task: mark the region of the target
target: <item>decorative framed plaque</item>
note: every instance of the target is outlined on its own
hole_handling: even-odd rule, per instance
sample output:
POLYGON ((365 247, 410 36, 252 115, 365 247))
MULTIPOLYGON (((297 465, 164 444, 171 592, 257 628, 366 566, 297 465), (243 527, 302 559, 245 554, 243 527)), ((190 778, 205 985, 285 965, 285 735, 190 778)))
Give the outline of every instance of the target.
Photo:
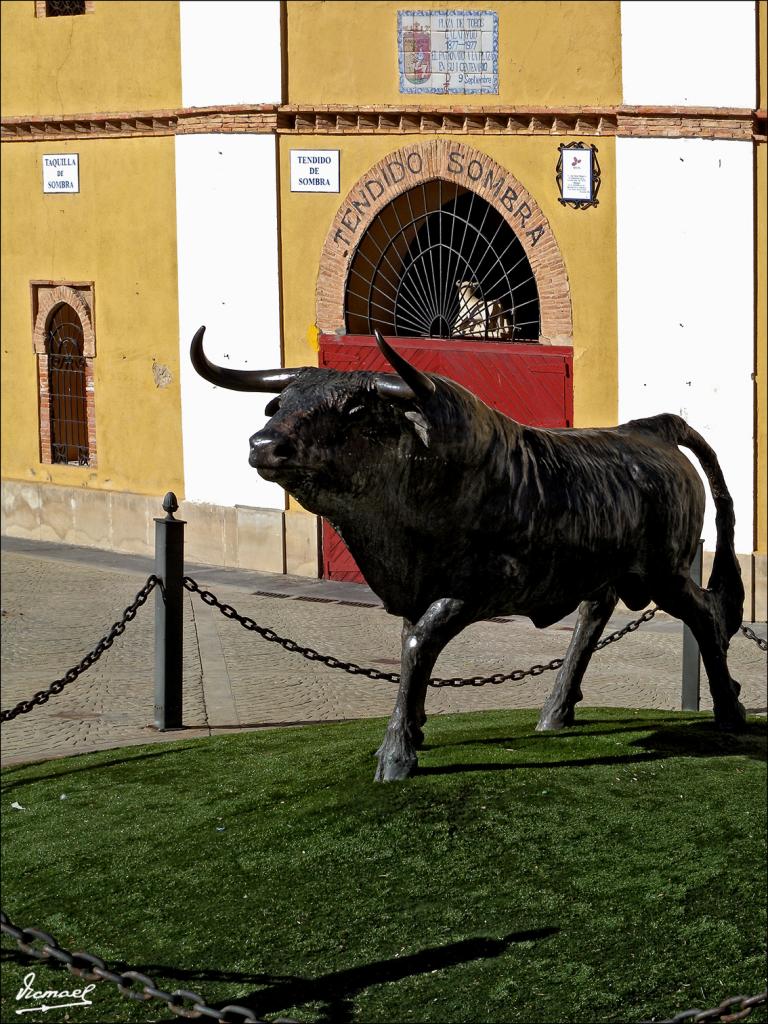
POLYGON ((597 148, 594 144, 587 146, 580 141, 567 144, 560 144, 559 149, 560 153, 556 170, 556 178, 560 192, 559 202, 563 205, 570 205, 577 209, 584 209, 598 205, 597 195, 600 184, 600 170, 597 159, 597 148))

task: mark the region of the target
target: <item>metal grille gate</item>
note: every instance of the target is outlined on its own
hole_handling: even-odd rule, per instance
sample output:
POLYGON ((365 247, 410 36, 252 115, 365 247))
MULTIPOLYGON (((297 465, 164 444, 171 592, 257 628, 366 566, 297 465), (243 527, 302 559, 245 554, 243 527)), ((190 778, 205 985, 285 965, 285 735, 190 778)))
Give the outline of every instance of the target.
POLYGON ((376 327, 385 335, 451 338, 489 338, 507 342, 539 339, 540 327, 539 298, 535 278, 521 242, 506 219, 480 195, 461 186, 436 179, 411 188, 385 206, 368 227, 359 244, 350 267, 345 296, 345 320, 349 334, 371 334, 376 327))

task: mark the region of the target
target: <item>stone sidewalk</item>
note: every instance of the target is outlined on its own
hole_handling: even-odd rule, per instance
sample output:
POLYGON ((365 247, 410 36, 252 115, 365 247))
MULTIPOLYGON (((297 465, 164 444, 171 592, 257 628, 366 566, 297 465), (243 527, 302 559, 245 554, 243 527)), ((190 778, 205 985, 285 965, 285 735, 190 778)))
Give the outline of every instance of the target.
MULTIPOLYGON (((100 661, 47 703, 3 727, 2 761, 4 765, 116 747, 282 725, 389 715, 394 702, 395 685, 334 670, 265 641, 185 591, 184 729, 159 734, 153 727, 154 594, 100 661)), ((152 559, 63 545, 2 538, 2 704, 5 709, 49 686, 90 651, 132 600, 153 569, 152 559)), ((386 614, 372 591, 356 585, 188 564, 185 572, 241 613, 299 643, 348 662, 398 671, 400 622, 386 614)), ((584 705, 671 709, 680 708, 682 628, 679 622, 661 616, 594 656, 584 684, 584 705)), ((546 630, 536 630, 527 619, 514 617, 475 624, 453 641, 439 658, 435 676, 483 676, 544 663, 565 653, 574 616, 546 630)), ((553 672, 520 683, 429 690, 429 714, 485 709, 540 707, 555 680, 553 672)), ((733 640, 729 658, 733 675, 742 683, 742 698, 750 713, 766 713, 766 658, 756 645, 739 634, 733 640)), ((608 630, 619 628, 635 616, 617 613, 608 630)), ((703 677, 701 708, 712 707, 703 677)), ((765 637, 765 624, 753 628, 765 637)))

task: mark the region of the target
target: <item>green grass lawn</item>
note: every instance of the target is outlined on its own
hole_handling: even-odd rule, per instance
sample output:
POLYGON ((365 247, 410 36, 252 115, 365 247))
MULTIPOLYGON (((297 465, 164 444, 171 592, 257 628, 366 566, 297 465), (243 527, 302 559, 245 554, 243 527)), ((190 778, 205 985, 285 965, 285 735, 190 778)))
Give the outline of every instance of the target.
MULTIPOLYGON (((277 730, 119 750, 8 770, 3 775, 4 908, 15 924, 41 926, 70 949, 84 949, 149 974, 165 989, 193 989, 211 1005, 246 1004, 264 1016, 319 1022, 567 1022, 638 1021, 716 1005, 727 995, 756 993, 765 987, 765 892, 766 727, 756 720, 741 738, 718 735, 708 714, 582 709, 577 727, 559 734, 535 733, 535 710, 432 717, 418 775, 404 784, 373 785, 374 751, 381 739, 384 721, 277 730)), ((32 969, 39 989, 72 989, 77 983, 67 972, 28 962, 4 939, 2 1021, 134 1021, 176 1020, 161 1002, 131 1003, 106 984, 96 987, 91 1007, 18 1015, 17 988, 32 969)), ((767 1020, 762 1006, 749 1019, 767 1020)))

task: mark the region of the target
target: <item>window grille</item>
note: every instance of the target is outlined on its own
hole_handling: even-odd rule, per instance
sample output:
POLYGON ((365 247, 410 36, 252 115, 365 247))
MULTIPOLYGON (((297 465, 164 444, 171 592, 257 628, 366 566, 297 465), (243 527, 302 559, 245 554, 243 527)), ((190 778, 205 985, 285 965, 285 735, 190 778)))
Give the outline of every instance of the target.
POLYGON ((45 5, 45 13, 46 17, 56 17, 82 15, 86 14, 86 5, 85 0, 46 0, 45 5))
POLYGON ((376 327, 386 335, 445 338, 469 338, 511 342, 538 341, 540 330, 539 297, 535 279, 523 246, 507 220, 491 204, 471 190, 436 179, 410 189, 388 204, 374 219, 361 240, 350 267, 345 296, 346 327, 349 334, 371 334, 376 327))
POLYGON ((64 302, 56 308, 49 321, 46 337, 50 417, 51 459, 52 463, 86 466, 90 465, 86 385, 86 359, 84 355, 84 337, 82 325, 74 309, 64 302))

